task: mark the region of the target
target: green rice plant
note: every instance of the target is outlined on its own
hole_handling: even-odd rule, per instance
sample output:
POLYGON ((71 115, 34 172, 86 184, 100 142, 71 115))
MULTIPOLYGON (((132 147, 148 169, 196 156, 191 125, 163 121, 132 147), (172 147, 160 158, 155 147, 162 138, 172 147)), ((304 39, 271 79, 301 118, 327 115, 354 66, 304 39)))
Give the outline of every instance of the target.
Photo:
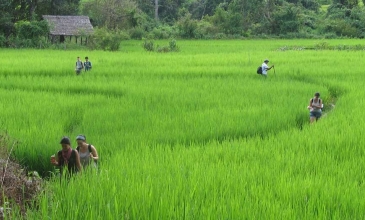
MULTIPOLYGON (((231 41, 179 41, 180 53, 144 53, 139 41, 126 41, 119 52, 88 51, 87 55, 93 63, 93 70, 76 76, 74 72, 75 58, 86 51, 5 50, 0 55, 0 98, 1 126, 13 137, 20 141, 14 155, 27 166, 47 176, 54 169, 49 163, 49 157, 60 149, 59 140, 64 134, 73 138, 82 132, 100 153, 100 170, 96 173, 87 170, 69 181, 59 181, 58 177, 51 178, 46 192, 38 198, 39 210, 28 210, 27 218, 32 219, 101 219, 355 219, 362 219, 364 173, 363 169, 364 141, 362 129, 364 123, 362 73, 359 64, 364 57, 361 51, 333 50, 276 50, 283 46, 309 47, 318 44, 321 40, 251 40, 231 41), (318 90, 325 105, 333 105, 316 124, 309 125, 308 102, 318 90), (258 65, 267 57, 275 66, 266 79, 255 73, 258 65)), ((358 40, 328 40, 328 46, 345 45, 362 45, 358 40)))

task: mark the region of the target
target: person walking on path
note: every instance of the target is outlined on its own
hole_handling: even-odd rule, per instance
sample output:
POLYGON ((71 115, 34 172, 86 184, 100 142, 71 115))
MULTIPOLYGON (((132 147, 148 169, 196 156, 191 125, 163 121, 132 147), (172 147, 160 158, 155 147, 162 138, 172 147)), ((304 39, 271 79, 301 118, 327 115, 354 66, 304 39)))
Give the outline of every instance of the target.
POLYGON ((97 167, 97 162, 99 158, 98 155, 96 148, 92 145, 87 143, 85 135, 78 135, 76 138, 77 143, 78 147, 75 149, 78 151, 80 158, 81 163, 84 168, 90 165, 92 165, 92 167, 97 167))
POLYGON ((320 97, 320 93, 316 92, 314 95, 314 98, 310 99, 309 106, 307 107, 310 111, 310 123, 312 123, 316 121, 321 117, 322 113, 322 109, 323 105, 322 100, 318 97, 320 97))
POLYGON ((268 66, 269 60, 267 59, 266 58, 261 66, 262 68, 262 75, 266 77, 268 73, 268 71, 274 67, 274 65, 273 65, 270 67, 268 66))
POLYGON ((56 166, 60 167, 61 174, 66 173, 69 175, 82 171, 82 168, 79 155, 77 151, 72 149, 71 147, 71 143, 69 138, 65 136, 61 139, 60 143, 62 147, 62 150, 58 151, 57 155, 52 155, 51 158, 51 163, 56 166))
POLYGON ((80 57, 77 57, 77 60, 75 65, 75 69, 76 75, 79 75, 84 67, 83 63, 80 59, 80 57))

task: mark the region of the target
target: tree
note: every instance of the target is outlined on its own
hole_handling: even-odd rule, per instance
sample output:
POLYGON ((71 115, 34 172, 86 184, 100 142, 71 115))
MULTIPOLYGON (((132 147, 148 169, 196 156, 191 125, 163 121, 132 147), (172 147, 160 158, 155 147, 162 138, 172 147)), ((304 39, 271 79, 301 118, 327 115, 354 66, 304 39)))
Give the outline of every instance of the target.
POLYGON ((15 31, 13 21, 12 23, 13 17, 11 13, 11 6, 10 1, 2 0, 0 0, 0 35, 4 35, 6 37, 10 36, 12 32, 13 33, 15 31))
POLYGON ((155 0, 155 14, 154 12, 155 20, 158 21, 159 20, 159 16, 158 12, 159 6, 159 1, 157 0, 155 0))
POLYGON ((50 11, 52 14, 53 15, 77 15, 79 10, 79 8, 80 0, 48 0, 50 4, 50 11))
POLYGON ((105 27, 109 29, 125 29, 133 27, 138 24, 137 18, 140 13, 135 2, 131 0, 91 0, 83 3, 82 14, 90 15, 89 16, 95 25, 101 27, 105 27))
POLYGON ((338 4, 342 5, 347 8, 351 9, 359 5, 359 1, 357 0, 333 0, 332 4, 334 5, 338 4))

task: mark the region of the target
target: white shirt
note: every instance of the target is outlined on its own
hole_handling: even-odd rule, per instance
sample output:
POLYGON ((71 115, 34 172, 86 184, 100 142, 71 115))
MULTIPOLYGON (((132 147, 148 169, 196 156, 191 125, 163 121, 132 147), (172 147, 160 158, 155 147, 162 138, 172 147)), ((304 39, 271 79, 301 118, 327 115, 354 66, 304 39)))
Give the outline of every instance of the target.
POLYGON ((262 74, 267 75, 267 69, 269 68, 267 64, 264 62, 262 65, 262 74))

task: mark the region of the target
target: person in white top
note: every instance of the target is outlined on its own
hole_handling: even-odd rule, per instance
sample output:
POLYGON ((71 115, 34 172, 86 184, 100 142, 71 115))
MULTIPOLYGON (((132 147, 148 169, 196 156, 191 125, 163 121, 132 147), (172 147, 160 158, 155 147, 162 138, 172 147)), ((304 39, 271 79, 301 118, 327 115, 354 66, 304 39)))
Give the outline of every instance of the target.
POLYGON ((262 75, 267 76, 267 71, 274 67, 274 66, 273 64, 270 68, 268 65, 269 61, 268 59, 265 59, 261 67, 262 67, 262 75))
POLYGON ((81 163, 84 168, 90 165, 91 164, 95 167, 97 167, 97 162, 99 158, 96 148, 93 145, 86 143, 86 139, 85 135, 78 135, 76 138, 77 143, 78 147, 75 149, 78 151, 81 163))
POLYGON ((321 117, 322 113, 323 104, 321 99, 318 97, 320 97, 320 93, 318 92, 316 92, 314 96, 314 98, 310 99, 309 106, 307 108, 309 109, 310 113, 310 123, 312 123, 316 121, 321 117))
POLYGON ((81 71, 84 67, 83 63, 80 59, 80 57, 77 57, 77 60, 75 66, 75 71, 78 76, 81 72, 81 71))

